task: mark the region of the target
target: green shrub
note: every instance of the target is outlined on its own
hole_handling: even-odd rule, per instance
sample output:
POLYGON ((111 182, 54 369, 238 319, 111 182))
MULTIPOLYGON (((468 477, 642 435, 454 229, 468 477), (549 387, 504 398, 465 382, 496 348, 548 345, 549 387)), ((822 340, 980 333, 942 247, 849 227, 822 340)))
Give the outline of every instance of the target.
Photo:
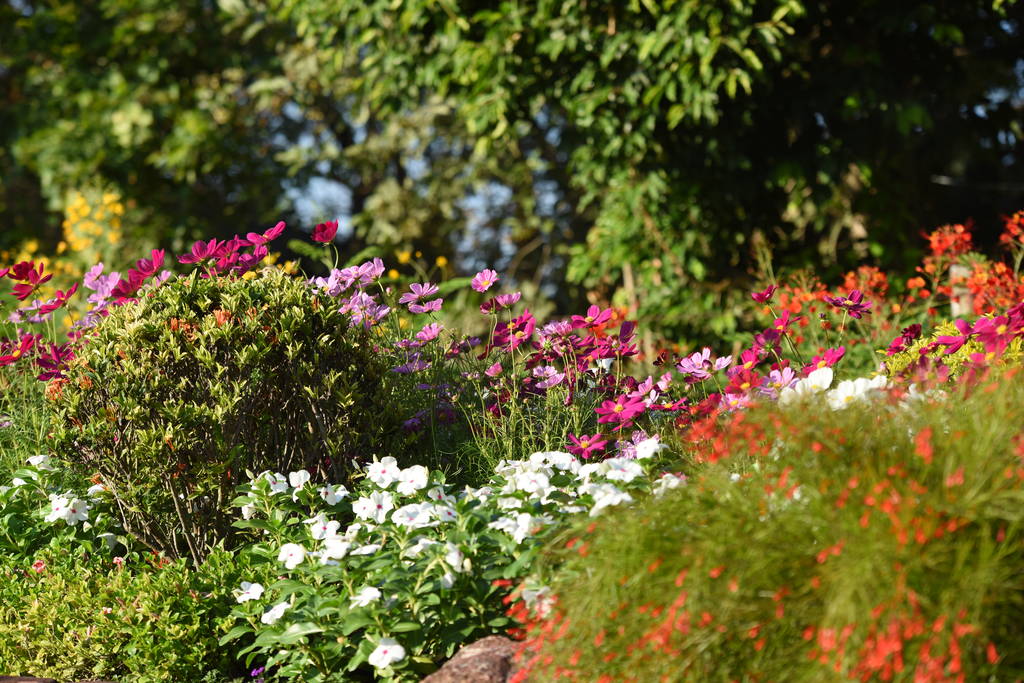
POLYGON ((696 457, 688 485, 615 516, 551 556, 564 564, 552 575, 556 609, 532 627, 525 653, 535 680, 553 680, 558 673, 576 672, 576 680, 691 681, 730 680, 965 680, 1014 680, 1024 675, 1024 633, 1019 616, 1024 600, 1024 470, 1021 466, 1024 382, 1020 376, 939 399, 857 401, 839 412, 812 401, 790 410, 757 409, 710 433, 698 426, 696 457))
MULTIPOLYGON (((961 334, 953 322, 947 321, 936 327, 931 335, 917 340, 904 351, 884 359, 887 374, 892 378, 904 373, 920 360, 923 354, 932 362, 940 362, 949 368, 949 378, 954 379, 960 377, 971 364, 971 356, 975 354, 986 354, 986 347, 974 337, 951 354, 945 355, 946 347, 935 345, 939 336, 956 336, 961 334)), ((1000 353, 986 357, 986 363, 999 367, 1020 365, 1024 357, 1024 340, 1018 337, 1010 341, 1006 349, 1000 353)))
POLYGON ((399 422, 410 412, 397 409, 406 380, 388 371, 389 361, 374 344, 374 334, 350 324, 331 301, 324 302, 303 282, 270 268, 251 278, 200 278, 198 271, 143 294, 138 303, 113 308, 78 354, 52 404, 55 413, 54 452, 88 472, 98 472, 113 493, 125 530, 155 550, 200 561, 208 548, 229 535, 226 511, 232 490, 248 470, 290 471, 304 468, 333 481, 346 481, 355 461, 391 451, 400 455, 408 437, 399 422))
POLYGON ((220 681, 239 674, 230 651, 216 645, 233 602, 229 588, 237 583, 241 569, 236 558, 224 551, 213 551, 198 571, 189 569, 183 560, 164 564, 155 560, 150 564, 136 560, 120 566, 108 557, 79 555, 52 547, 38 554, 36 568, 0 554, 0 659, 4 674, 46 676, 64 680, 95 678, 130 681, 220 681))

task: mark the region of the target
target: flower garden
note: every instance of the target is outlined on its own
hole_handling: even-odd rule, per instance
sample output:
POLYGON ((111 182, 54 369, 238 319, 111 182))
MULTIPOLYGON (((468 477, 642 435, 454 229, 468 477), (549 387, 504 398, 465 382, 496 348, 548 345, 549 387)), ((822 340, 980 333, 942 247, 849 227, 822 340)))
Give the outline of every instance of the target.
MULTIPOLYGON (((514 681, 904 680, 923 681, 1014 680, 1024 676, 1021 613, 1024 588, 1024 377, 1019 373, 1024 334, 1024 212, 1006 218, 999 255, 980 255, 964 225, 940 227, 927 236, 926 258, 908 278, 865 267, 829 284, 806 272, 765 283, 748 297, 749 317, 759 323, 744 344, 642 354, 637 337, 644 323, 597 304, 565 319, 537 320, 499 272, 485 268, 471 278, 395 277, 381 258, 345 260, 333 247, 337 222, 302 231, 285 226, 197 243, 179 253, 154 248, 133 263, 114 262, 118 251, 70 250, 88 263, 81 274, 33 256, 0 264, 5 326, 0 338, 0 674, 149 681, 420 681, 468 644, 495 633, 517 641, 514 681), (313 271, 276 261, 275 250, 297 235, 313 271), (444 301, 457 298, 479 312, 466 330, 448 323, 444 301)), ((107 219, 119 220, 117 198, 107 197, 107 219)))

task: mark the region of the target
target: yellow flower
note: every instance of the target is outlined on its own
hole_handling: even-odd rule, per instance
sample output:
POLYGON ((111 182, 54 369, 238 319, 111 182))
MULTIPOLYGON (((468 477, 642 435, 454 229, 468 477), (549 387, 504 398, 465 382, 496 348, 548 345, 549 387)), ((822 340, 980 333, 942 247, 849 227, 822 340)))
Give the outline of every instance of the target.
POLYGON ((388 278, 392 280, 396 280, 399 276, 399 272, 395 269, 390 269, 388 272, 388 278))
POLYGON ((448 264, 448 259, 444 256, 438 256, 435 262, 438 267, 443 268, 448 264))
POLYGON ((412 255, 411 251, 403 250, 405 251, 398 251, 396 254, 399 264, 405 265, 411 261, 412 255))

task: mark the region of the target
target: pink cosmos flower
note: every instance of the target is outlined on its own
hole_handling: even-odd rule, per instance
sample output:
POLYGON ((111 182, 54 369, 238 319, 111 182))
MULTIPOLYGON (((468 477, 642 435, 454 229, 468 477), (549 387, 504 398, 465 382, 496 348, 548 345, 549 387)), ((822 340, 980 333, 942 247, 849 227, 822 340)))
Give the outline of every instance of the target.
POLYGON ((443 328, 443 325, 439 323, 430 323, 422 328, 415 336, 417 339, 423 342, 427 342, 437 338, 443 328))
POLYGON ((315 241, 327 244, 331 243, 335 238, 338 228, 338 221, 328 221, 328 222, 317 224, 314 228, 312 234, 311 239, 315 241))
POLYGON ((482 293, 486 291, 500 279, 496 271, 489 269, 484 269, 475 275, 471 282, 471 287, 476 291, 482 293))
POLYGON ((973 331, 988 353, 1001 353, 1009 344, 1018 331, 1007 316, 1001 315, 994 318, 980 318, 974 325, 973 331))
POLYGON ((496 362, 485 370, 483 373, 489 377, 495 377, 501 373, 503 369, 500 362, 496 362))
POLYGON ((834 367, 844 357, 846 350, 844 345, 837 348, 826 349, 823 354, 812 357, 810 363, 803 368, 803 374, 808 375, 812 371, 826 367, 834 367))

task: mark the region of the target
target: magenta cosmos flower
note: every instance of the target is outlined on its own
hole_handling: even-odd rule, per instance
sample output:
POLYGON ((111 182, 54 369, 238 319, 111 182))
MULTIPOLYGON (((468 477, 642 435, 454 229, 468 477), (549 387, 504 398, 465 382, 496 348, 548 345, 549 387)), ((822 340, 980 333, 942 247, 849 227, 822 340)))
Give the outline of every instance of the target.
POLYGON ((250 246, 258 246, 267 244, 277 238, 285 229, 287 223, 280 221, 273 227, 261 234, 252 232, 247 234, 246 238, 250 246))
POLYGON ((596 327, 609 321, 612 316, 612 309, 603 309, 595 305, 590 305, 585 316, 574 315, 570 318, 573 329, 585 328, 590 329, 596 327))
POLYGON ((604 424, 608 423, 617 424, 616 431, 631 424, 633 419, 643 413, 646 407, 642 399, 624 394, 613 400, 605 400, 595 411, 599 415, 598 423, 604 424))
POLYGON ((476 291, 482 293, 486 291, 500 279, 496 271, 489 269, 484 269, 475 275, 471 282, 471 287, 476 291))
POLYGON ((770 302, 776 290, 778 289, 776 285, 772 285, 760 292, 755 292, 751 293, 751 297, 756 303, 766 304, 770 302))
POLYGON ((585 435, 577 436, 569 433, 568 437, 573 445, 568 447, 569 452, 583 459, 589 459, 593 453, 603 450, 607 446, 607 442, 601 434, 597 433, 592 435, 585 435))
POLYGON ((189 253, 178 257, 178 261, 183 264, 195 264, 210 259, 214 259, 220 256, 219 252, 224 243, 216 239, 212 239, 207 242, 201 240, 197 241, 193 244, 189 253))

